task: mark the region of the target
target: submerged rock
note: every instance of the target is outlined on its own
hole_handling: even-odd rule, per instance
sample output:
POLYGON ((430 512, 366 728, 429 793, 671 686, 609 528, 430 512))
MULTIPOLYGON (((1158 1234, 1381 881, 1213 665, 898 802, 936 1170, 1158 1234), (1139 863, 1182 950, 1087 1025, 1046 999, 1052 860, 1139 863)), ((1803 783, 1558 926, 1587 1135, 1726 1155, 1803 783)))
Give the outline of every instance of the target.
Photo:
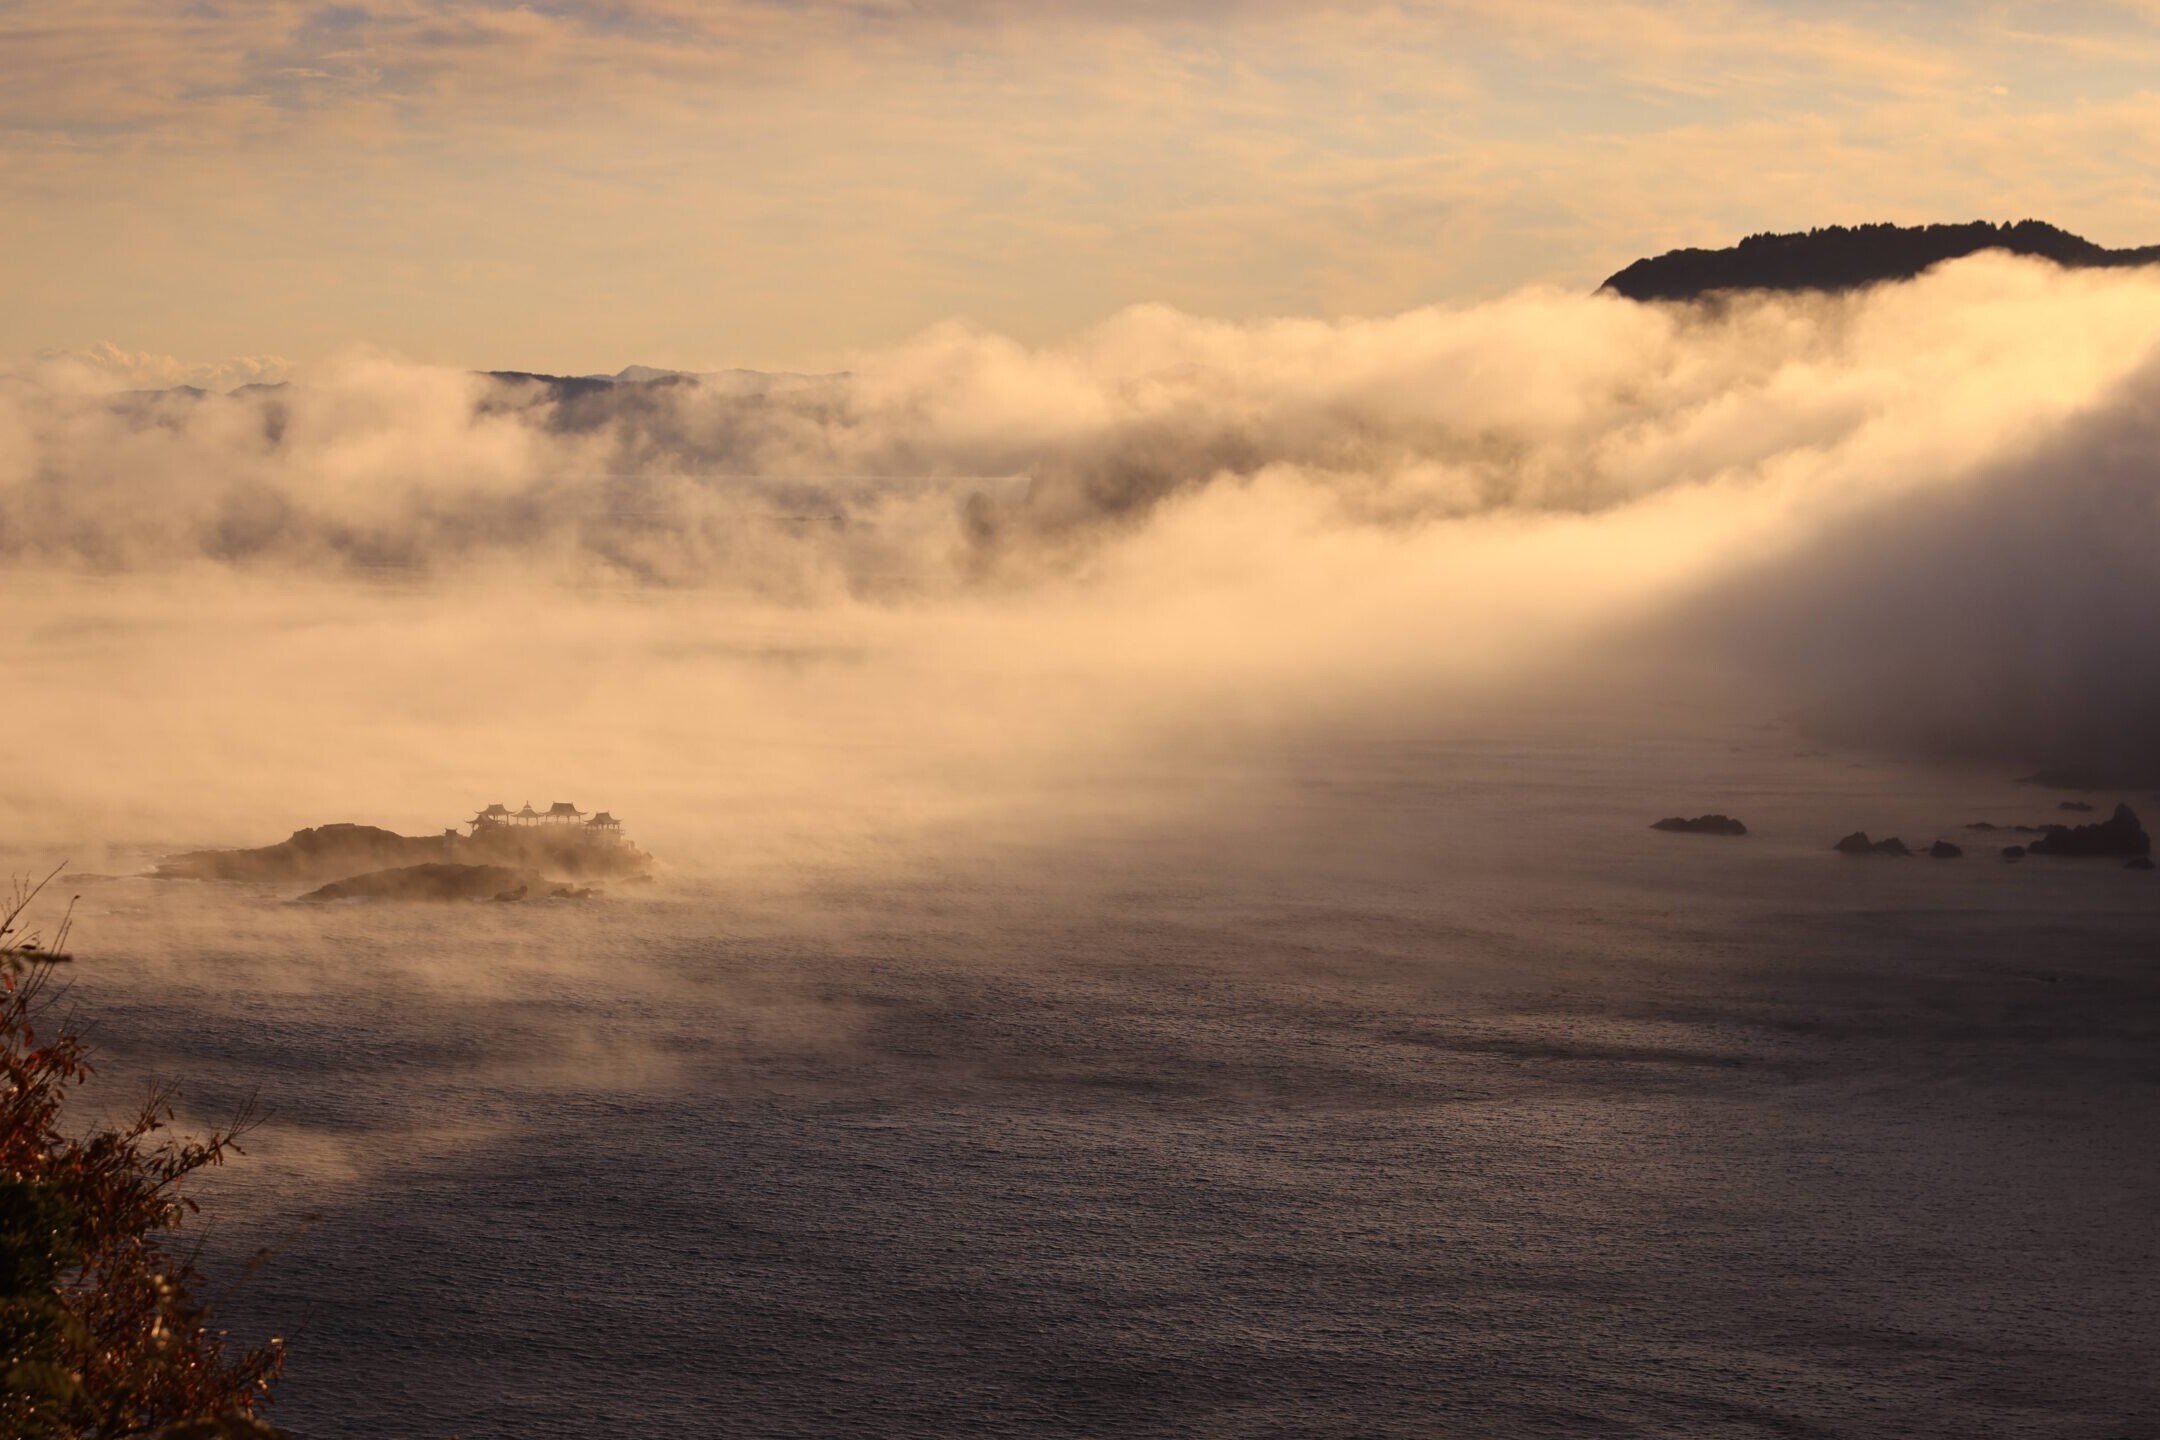
POLYGON ((2154 870, 2155 862, 2148 856, 2136 856, 2126 862, 2125 868, 2133 870, 2154 870))
POLYGON ((1650 828, 1666 832, 1728 836, 1744 836, 1748 834, 1746 826, 1738 819, 1721 814, 1706 814, 1692 819, 1671 817, 1654 822, 1650 828))
POLYGON ((1927 852, 1931 858, 1950 859, 1962 858, 1964 853, 1962 847, 1944 840, 1936 840, 1927 852))
POLYGON ((2144 856, 2150 853, 2151 844, 2136 815, 2126 804, 2119 804, 2110 818, 2104 822, 2074 827, 2052 827, 2030 847, 2031 853, 2079 858, 2144 856))
POLYGON ((425 902, 522 899, 533 886, 548 884, 536 874, 497 866, 430 863, 372 872, 335 881, 299 897, 304 902, 324 902, 353 899, 425 902))
POLYGON ((2021 860, 2027 853, 2026 847, 2019 845, 2003 846, 2001 853, 2004 860, 2011 861, 2021 860))
POLYGON ((2096 808, 2088 802, 2072 800, 2059 801, 2058 809, 2064 811, 2090 813, 2096 808))

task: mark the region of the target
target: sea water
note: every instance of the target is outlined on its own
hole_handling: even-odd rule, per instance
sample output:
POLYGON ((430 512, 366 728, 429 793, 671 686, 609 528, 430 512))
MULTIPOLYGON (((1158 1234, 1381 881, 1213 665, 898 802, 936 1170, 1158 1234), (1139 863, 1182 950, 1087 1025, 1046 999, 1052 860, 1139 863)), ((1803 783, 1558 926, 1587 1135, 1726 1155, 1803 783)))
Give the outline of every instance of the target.
POLYGON ((1814 747, 1780 723, 1681 724, 1619 740, 1573 716, 1427 734, 1399 725, 1237 754, 1192 753, 1046 782, 1027 804, 815 860, 691 866, 587 904, 299 907, 288 888, 116 879, 79 883, 72 992, 105 1072, 88 1101, 116 1113, 146 1073, 179 1078, 198 1127, 258 1095, 271 1116, 205 1187, 208 1265, 224 1276, 260 1244, 278 1252, 221 1307, 238 1340, 279 1332, 291 1346, 273 1417, 301 1437, 877 1436, 2109 1436, 2145 1433, 2160 1416, 2160 1263, 2152 1223, 2160 1187, 2160 884, 2113 861, 2005 863, 1972 821, 2055 821, 2060 797, 1989 773, 1922 769, 1814 747), (1963 860, 1844 858, 1828 847, 1850 829, 1966 844, 1963 860), (1746 839, 1658 834, 1649 821, 1714 809, 1741 816, 1746 839))

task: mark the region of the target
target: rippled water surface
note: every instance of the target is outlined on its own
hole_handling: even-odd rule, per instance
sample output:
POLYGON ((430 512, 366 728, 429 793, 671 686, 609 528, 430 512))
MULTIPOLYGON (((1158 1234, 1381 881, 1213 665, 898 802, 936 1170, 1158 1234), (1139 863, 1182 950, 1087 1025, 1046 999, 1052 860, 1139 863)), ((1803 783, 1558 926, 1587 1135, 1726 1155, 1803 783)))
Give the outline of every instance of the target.
POLYGON ((2108 863, 1849 861, 1826 850, 1847 829, 1964 839, 1963 821, 2052 819, 2056 796, 1982 777, 1895 771, 1754 728, 1629 747, 1542 734, 1295 746, 1246 776, 1119 775, 1117 793, 1195 791, 1142 817, 1091 802, 1086 785, 1041 799, 1058 824, 995 822, 805 873, 683 873, 589 906, 301 909, 276 890, 119 880, 82 884, 75 997, 95 1022, 113 1104, 144 1069, 182 1076, 200 1120, 258 1089, 276 1115, 209 1194, 215 1256, 293 1236, 227 1315, 292 1337, 277 1418, 303 1437, 1182 1435, 2099 1437, 2159 1434, 2160 886, 2108 863), (1715 808, 1744 816, 1748 840, 1655 835, 1648 820, 1715 808))

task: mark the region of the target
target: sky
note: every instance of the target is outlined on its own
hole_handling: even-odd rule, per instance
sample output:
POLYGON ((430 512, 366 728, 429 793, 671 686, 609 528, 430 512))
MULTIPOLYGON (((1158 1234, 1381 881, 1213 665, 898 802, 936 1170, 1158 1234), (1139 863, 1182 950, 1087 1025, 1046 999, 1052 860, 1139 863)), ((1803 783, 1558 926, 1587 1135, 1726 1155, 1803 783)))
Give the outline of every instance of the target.
POLYGON ((370 347, 421 363, 590 373, 628 365, 825 369, 953 320, 1040 344, 1144 303, 1225 321, 1370 315, 1488 299, 1529 285, 1584 290, 1640 254, 1823 223, 2045 218, 2111 246, 2160 241, 2151 156, 2160 153, 2160 4, 1798 4, 1748 0, 1473 0, 1337 5, 1250 0, 1089 0, 1051 5, 978 0, 623 0, 512 5, 474 0, 0 0, 0 358, 72 353, 132 383, 240 384, 370 347))

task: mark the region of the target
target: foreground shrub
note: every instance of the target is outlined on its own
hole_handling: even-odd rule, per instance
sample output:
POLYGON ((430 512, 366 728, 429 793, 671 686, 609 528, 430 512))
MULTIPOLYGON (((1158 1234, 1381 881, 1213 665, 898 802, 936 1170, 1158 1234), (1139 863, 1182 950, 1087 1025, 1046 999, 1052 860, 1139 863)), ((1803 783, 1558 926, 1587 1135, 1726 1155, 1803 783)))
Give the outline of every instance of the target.
POLYGON ((255 1418, 283 1364, 281 1341, 228 1357, 224 1332, 216 1330, 192 1259, 174 1249, 175 1234, 198 1206, 180 1191, 188 1176, 222 1162, 255 1118, 249 1112, 202 1140, 164 1136, 173 1116, 173 1090, 157 1087, 123 1128, 67 1134, 62 1111, 71 1092, 90 1072, 82 1037, 53 1014, 51 979, 65 957, 66 917, 48 943, 19 927, 43 886, 18 885, 0 909, 0 1379, 0 1435, 30 1440, 149 1436, 178 1440, 275 1434, 255 1418))

